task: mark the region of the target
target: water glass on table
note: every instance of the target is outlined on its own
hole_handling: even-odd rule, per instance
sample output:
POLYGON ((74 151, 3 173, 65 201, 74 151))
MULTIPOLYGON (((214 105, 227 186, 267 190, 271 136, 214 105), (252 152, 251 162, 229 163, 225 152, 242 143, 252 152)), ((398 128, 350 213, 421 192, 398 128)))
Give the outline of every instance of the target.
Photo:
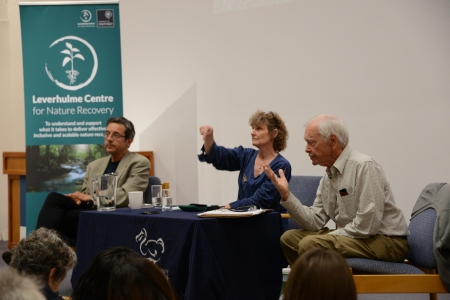
POLYGON ((170 189, 162 189, 162 211, 172 211, 172 197, 170 189))
POLYGON ((151 186, 152 204, 156 207, 161 207, 162 205, 162 185, 153 185, 151 186))

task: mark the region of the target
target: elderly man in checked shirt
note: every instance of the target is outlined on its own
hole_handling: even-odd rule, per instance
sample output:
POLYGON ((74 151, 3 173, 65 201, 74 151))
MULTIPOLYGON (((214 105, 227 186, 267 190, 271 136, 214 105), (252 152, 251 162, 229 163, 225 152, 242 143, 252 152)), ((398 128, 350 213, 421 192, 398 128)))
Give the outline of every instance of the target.
POLYGON ((268 165, 264 165, 264 170, 279 191, 282 198, 281 205, 285 207, 293 219, 302 229, 298 230, 288 230, 281 236, 281 245, 288 262, 291 266, 301 254, 314 247, 320 247, 333 249, 345 257, 356 257, 395 262, 402 262, 406 257, 409 248, 406 237, 409 233, 406 221, 401 210, 396 206, 390 186, 380 165, 370 157, 353 150, 348 145, 348 131, 341 119, 330 115, 318 115, 305 124, 305 133, 304 138, 307 144, 305 151, 309 156, 313 164, 326 167, 326 173, 321 180, 314 203, 311 207, 303 206, 300 202, 290 191, 282 170, 277 177, 268 165), (331 230, 324 226, 331 219, 337 224, 337 230, 331 230))

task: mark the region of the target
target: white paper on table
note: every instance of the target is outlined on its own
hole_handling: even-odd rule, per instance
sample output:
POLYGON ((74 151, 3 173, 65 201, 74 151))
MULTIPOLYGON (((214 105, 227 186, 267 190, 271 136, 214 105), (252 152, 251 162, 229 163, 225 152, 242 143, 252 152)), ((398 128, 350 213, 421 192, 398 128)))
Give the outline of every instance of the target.
POLYGON ((252 216, 261 214, 267 211, 273 211, 270 209, 259 209, 250 211, 242 212, 237 212, 231 211, 227 209, 221 208, 223 209, 219 209, 205 212, 197 214, 197 216, 202 217, 223 218, 235 218, 250 217, 252 216))

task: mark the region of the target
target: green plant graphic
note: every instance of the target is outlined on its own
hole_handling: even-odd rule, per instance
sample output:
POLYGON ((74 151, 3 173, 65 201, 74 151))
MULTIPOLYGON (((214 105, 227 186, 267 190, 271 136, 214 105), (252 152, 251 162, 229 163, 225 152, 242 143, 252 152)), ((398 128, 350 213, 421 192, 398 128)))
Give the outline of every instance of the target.
POLYGON ((76 78, 79 73, 77 70, 74 70, 74 58, 78 58, 84 61, 86 59, 80 54, 76 52, 80 52, 80 50, 76 48, 73 47, 71 43, 66 42, 66 47, 69 48, 62 51, 60 52, 69 56, 64 58, 62 65, 63 67, 69 62, 71 62, 71 69, 65 72, 69 75, 67 76, 70 80, 70 84, 71 84, 75 83, 76 79, 76 78))

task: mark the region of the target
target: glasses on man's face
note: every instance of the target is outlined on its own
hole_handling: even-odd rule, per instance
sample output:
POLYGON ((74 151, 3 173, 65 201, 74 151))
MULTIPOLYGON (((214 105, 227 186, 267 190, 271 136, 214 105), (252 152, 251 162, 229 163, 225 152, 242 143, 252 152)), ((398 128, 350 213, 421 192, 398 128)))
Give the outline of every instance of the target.
POLYGON ((272 115, 272 117, 275 123, 275 128, 278 129, 278 124, 277 120, 272 111, 267 112, 265 113, 268 114, 272 115))
POLYGON ((123 137, 125 137, 125 135, 120 135, 119 133, 115 133, 105 132, 103 133, 104 139, 107 139, 109 137, 114 140, 117 140, 123 137))

